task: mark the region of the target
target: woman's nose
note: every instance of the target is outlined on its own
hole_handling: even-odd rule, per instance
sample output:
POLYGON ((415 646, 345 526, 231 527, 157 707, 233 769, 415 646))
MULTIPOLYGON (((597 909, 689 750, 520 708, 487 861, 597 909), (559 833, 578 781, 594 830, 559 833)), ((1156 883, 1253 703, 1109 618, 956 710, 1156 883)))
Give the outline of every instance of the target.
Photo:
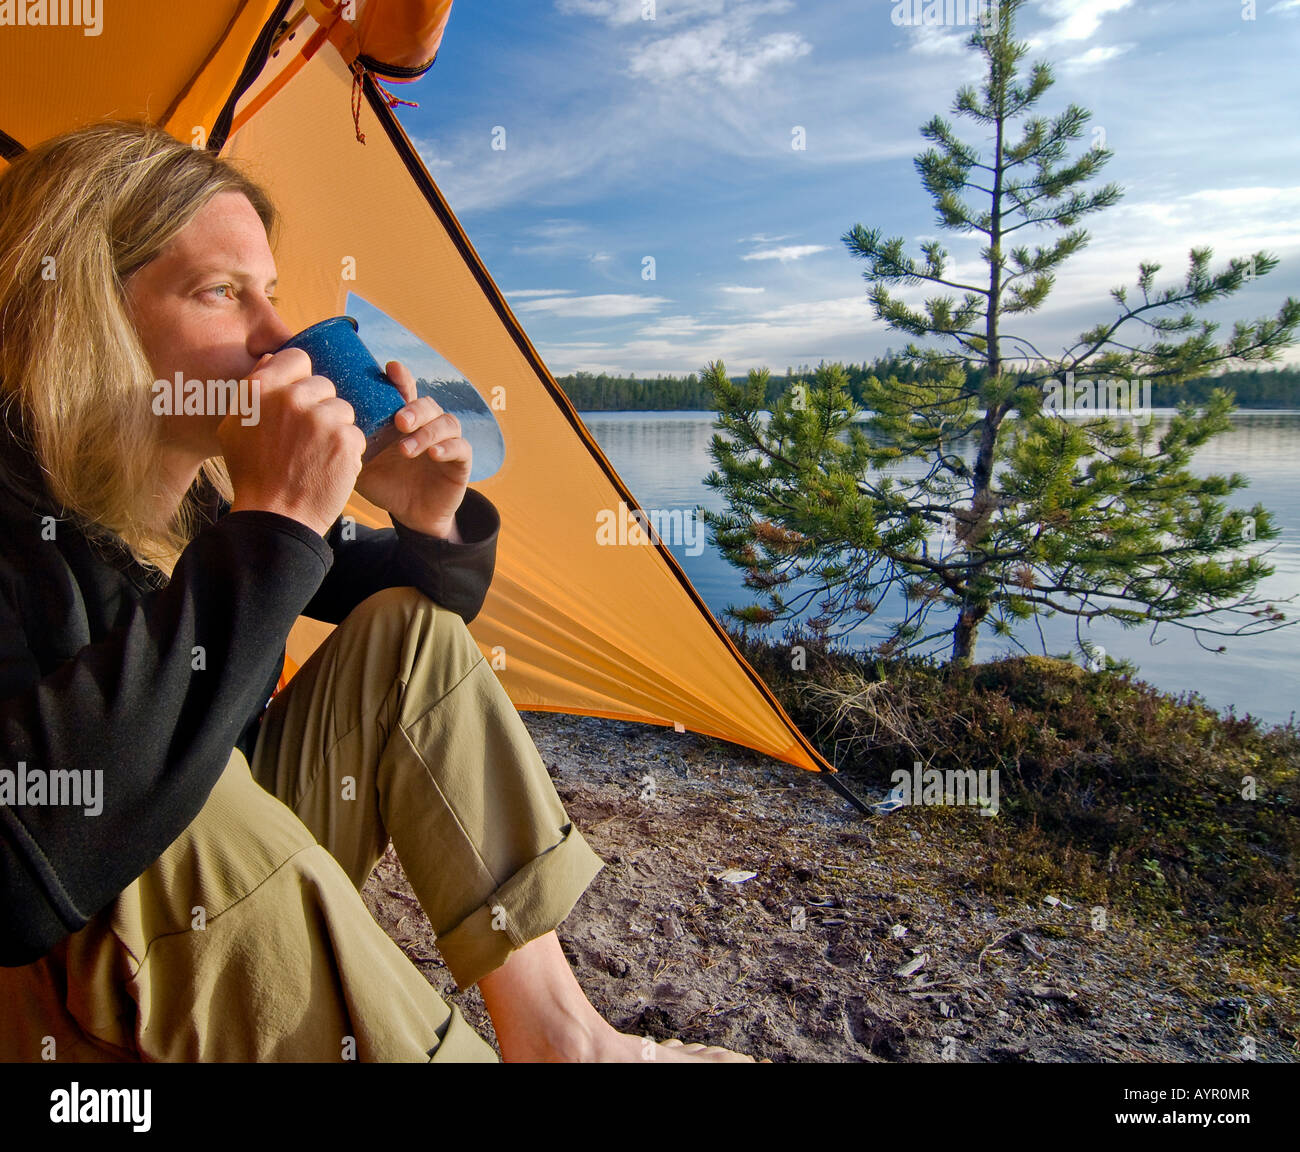
POLYGON ((258 323, 250 341, 249 352, 259 358, 265 353, 277 351, 294 333, 279 315, 273 304, 268 300, 265 305, 265 310, 258 323))

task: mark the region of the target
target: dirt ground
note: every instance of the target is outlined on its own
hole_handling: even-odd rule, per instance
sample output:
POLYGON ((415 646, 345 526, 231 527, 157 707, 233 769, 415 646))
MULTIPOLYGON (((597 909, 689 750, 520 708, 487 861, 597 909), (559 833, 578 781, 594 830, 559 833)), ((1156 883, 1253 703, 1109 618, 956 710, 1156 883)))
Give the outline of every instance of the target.
MULTIPOLYGON (((815 775, 720 741, 645 726, 563 715, 523 714, 570 815, 606 865, 558 932, 586 995, 613 1025, 636 1034, 718 1044, 777 1062, 1293 1061, 1296 1057, 1294 979, 1269 985, 1239 965, 1229 941, 1208 939, 1174 947, 1160 925, 1131 923, 1112 909, 1103 930, 1069 892, 1043 892, 1061 903, 1000 899, 974 892, 981 814, 916 807, 864 818, 815 775)), ((431 931, 390 848, 362 892, 372 912, 432 983, 489 1041, 496 1042, 476 988, 458 994, 438 955, 431 931)), ((883 798, 884 790, 848 781, 869 802, 883 798)))

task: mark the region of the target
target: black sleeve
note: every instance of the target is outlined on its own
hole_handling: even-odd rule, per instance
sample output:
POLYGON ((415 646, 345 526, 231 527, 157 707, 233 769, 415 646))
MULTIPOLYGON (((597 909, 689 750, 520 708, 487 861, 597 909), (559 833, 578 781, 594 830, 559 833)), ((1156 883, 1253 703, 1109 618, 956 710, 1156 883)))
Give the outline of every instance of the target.
POLYGON ((419 588, 435 602, 471 622, 482 606, 493 574, 500 519, 492 503, 472 489, 467 489, 456 519, 464 544, 422 534, 395 520, 393 529, 374 529, 340 517, 325 536, 336 556, 330 572, 302 614, 315 619, 338 625, 364 599, 383 589, 408 585, 419 588))
POLYGON ((21 760, 28 769, 102 771, 101 811, 92 815, 83 807, 0 803, 0 964, 12 967, 37 960, 111 901, 153 863, 197 815, 219 777, 246 722, 264 703, 265 685, 277 668, 289 630, 326 575, 333 555, 323 539, 306 525, 275 513, 248 510, 230 514, 200 532, 181 555, 168 585, 138 598, 127 621, 42 678, 26 642, 20 616, 24 606, 17 590, 0 588, 0 768, 15 775, 21 760))

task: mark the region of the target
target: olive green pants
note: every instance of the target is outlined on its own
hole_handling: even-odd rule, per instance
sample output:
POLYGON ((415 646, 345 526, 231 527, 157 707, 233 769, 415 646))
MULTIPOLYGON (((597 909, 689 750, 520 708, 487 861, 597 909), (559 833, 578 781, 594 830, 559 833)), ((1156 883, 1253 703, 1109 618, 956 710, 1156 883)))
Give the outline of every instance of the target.
POLYGON ((334 631, 267 708, 251 766, 237 748, 204 807, 186 831, 112 904, 35 965, 0 970, 0 1058, 8 1060, 430 1061, 496 1060, 495 1053, 434 990, 370 916, 358 892, 390 839, 434 929, 441 955, 461 989, 502 965, 511 951, 557 927, 602 866, 567 816, 523 723, 460 619, 408 586, 369 597, 334 631))

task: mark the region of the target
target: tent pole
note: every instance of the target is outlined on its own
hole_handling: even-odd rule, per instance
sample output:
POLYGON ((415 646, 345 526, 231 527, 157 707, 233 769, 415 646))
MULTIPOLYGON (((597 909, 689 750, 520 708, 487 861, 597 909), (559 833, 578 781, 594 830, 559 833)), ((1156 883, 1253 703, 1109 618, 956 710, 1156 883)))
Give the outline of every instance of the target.
POLYGON ((0 131, 0 156, 7 160, 12 160, 26 151, 23 145, 3 131, 0 131))

